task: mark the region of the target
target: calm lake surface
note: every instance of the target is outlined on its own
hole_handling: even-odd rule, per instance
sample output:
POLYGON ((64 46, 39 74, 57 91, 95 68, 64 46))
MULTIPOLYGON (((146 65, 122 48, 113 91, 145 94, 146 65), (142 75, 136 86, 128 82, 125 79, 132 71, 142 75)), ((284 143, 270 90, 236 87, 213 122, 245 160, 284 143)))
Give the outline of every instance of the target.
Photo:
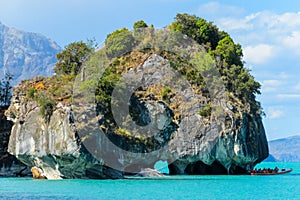
POLYGON ((256 166, 259 167, 268 167, 273 168, 277 166, 280 168, 293 168, 292 172, 284 175, 268 176, 178 176, 166 177, 162 179, 126 180, 61 180, 57 181, 49 180, 34 180, 30 178, 0 178, 0 199, 94 199, 191 199, 300 199, 300 163, 263 163, 256 166))

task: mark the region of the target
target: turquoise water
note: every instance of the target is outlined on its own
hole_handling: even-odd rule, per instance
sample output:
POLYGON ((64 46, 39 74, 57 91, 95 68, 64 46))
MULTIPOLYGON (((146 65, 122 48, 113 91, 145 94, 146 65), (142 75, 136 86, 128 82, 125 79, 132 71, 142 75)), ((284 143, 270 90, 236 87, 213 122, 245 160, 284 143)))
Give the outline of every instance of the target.
POLYGON ((57 181, 43 180, 33 180, 30 178, 0 178, 0 199, 144 199, 142 200, 151 199, 300 199, 300 163, 263 163, 256 167, 273 167, 277 166, 281 168, 293 168, 294 170, 289 174, 273 176, 177 176, 167 177, 159 180, 155 179, 147 180, 148 179, 140 180, 61 180, 57 181))

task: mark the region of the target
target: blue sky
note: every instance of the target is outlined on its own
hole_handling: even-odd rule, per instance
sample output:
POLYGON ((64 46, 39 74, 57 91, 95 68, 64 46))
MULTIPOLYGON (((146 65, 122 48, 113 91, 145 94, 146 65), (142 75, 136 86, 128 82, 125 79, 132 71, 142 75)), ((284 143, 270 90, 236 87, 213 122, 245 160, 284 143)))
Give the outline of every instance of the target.
POLYGON ((0 0, 0 21, 7 26, 27 31, 40 33, 54 40, 62 47, 72 42, 94 38, 100 43, 104 41, 107 34, 122 27, 131 28, 135 21, 142 19, 158 28, 165 26, 172 22, 176 14, 184 12, 197 15, 215 23, 219 27, 229 33, 235 41, 242 45, 244 52, 244 60, 256 78, 262 85, 262 94, 257 98, 261 101, 267 116, 264 121, 268 139, 273 139, 300 134, 300 105, 300 61, 300 4, 295 0, 276 1, 272 0, 261 1, 257 0, 223 0, 215 1, 193 0, 142 0, 138 1, 130 0, 55 0, 0 0))

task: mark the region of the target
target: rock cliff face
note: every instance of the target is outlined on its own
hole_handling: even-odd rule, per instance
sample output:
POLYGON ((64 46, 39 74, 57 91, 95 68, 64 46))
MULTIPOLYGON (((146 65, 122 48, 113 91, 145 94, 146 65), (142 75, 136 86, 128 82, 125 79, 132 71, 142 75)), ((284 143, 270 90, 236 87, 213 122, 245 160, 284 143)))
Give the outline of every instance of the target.
MULTIPOLYGON (((0 22, 0 80, 7 72, 13 75, 12 85, 15 85, 24 79, 32 78, 36 76, 50 76, 53 72, 53 68, 56 62, 56 55, 61 49, 55 42, 40 34, 26 32, 11 28, 6 26, 0 22)), ((30 173, 30 169, 25 169, 26 166, 18 161, 15 157, 11 155, 7 152, 10 133, 13 123, 7 120, 3 113, 6 108, 0 107, 0 139, 1 143, 0 148, 0 175, 9 176, 24 175, 30 173)))
POLYGON ((11 132, 10 141, 8 147, 8 151, 17 157, 21 162, 30 167, 35 167, 35 169, 41 170, 42 175, 49 179, 60 179, 65 177, 70 178, 118 178, 123 177, 117 172, 110 173, 109 169, 103 171, 104 168, 102 164, 91 156, 80 144, 76 135, 76 128, 74 124, 72 113, 70 107, 59 104, 55 108, 49 121, 46 121, 41 114, 40 109, 41 109, 35 101, 28 102, 24 102, 26 98, 25 87, 29 86, 21 83, 19 86, 13 89, 13 97, 9 108, 6 113, 9 119, 14 122, 14 125, 11 132))
POLYGON ((4 115, 4 110, 8 108, 5 107, 0 107, 0 139, 1 143, 0 148, 0 176, 20 176, 25 175, 29 172, 26 166, 16 159, 15 156, 10 155, 7 151, 10 133, 12 126, 12 122, 8 121, 4 115))
POLYGON ((12 28, 7 27, 0 22, 0 71, 2 76, 3 72, 8 72, 15 76, 14 77, 13 85, 17 84, 22 80, 32 78, 36 76, 50 76, 53 72, 53 68, 56 62, 56 55, 61 49, 55 42, 51 40, 40 34, 30 33, 12 28))
MULTIPOLYGON (((115 132, 106 127, 107 120, 100 109, 98 116, 92 116, 89 112, 95 112, 95 107, 91 105, 80 105, 74 106, 58 103, 54 109, 48 122, 41 114, 39 105, 34 101, 28 101, 26 92, 29 82, 24 82, 14 88, 12 101, 6 115, 14 123, 11 134, 8 151, 14 155, 26 165, 38 167, 46 177, 51 179, 64 178, 122 178, 125 172, 140 172, 142 168, 152 168, 157 161, 162 160, 168 161, 170 174, 237 174, 244 173, 268 156, 268 146, 261 118, 259 114, 248 112, 232 98, 228 98, 226 102, 219 100, 213 103, 225 109, 225 119, 220 121, 199 115, 199 108, 203 106, 199 100, 205 98, 200 95, 196 95, 192 90, 179 90, 169 98, 169 102, 178 102, 184 98, 188 101, 187 110, 183 109, 183 114, 180 119, 176 119, 176 110, 164 102, 150 97, 146 100, 138 97, 130 99, 130 106, 135 117, 135 123, 142 125, 149 125, 151 131, 156 130, 155 135, 152 131, 149 139, 142 136, 128 134, 124 131, 115 132), (106 129, 105 135, 96 133, 99 128, 106 129), (115 144, 115 146, 108 145, 107 139, 115 144), (90 146, 94 147, 91 151, 90 146), (125 152, 133 152, 129 154, 125 152)), ((156 79, 160 79, 165 76, 164 67, 169 68, 167 60, 157 55, 152 55, 140 66, 136 68, 134 74, 144 81, 144 87, 157 84, 156 79), (146 68, 150 73, 139 74, 139 70, 144 72, 146 68), (155 75, 149 78, 150 74, 155 75)))

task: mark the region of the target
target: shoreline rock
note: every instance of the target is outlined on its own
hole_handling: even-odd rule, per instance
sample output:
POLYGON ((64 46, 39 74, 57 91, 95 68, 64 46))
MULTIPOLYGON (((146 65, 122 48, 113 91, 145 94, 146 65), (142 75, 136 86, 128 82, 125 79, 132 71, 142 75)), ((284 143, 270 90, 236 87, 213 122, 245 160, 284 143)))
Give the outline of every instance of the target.
POLYGON ((136 177, 162 177, 165 175, 160 172, 154 169, 148 168, 142 168, 140 172, 137 174, 133 176, 136 177))
POLYGON ((47 178, 44 174, 42 170, 39 168, 34 166, 34 167, 31 168, 32 175, 34 179, 47 179, 47 178))

